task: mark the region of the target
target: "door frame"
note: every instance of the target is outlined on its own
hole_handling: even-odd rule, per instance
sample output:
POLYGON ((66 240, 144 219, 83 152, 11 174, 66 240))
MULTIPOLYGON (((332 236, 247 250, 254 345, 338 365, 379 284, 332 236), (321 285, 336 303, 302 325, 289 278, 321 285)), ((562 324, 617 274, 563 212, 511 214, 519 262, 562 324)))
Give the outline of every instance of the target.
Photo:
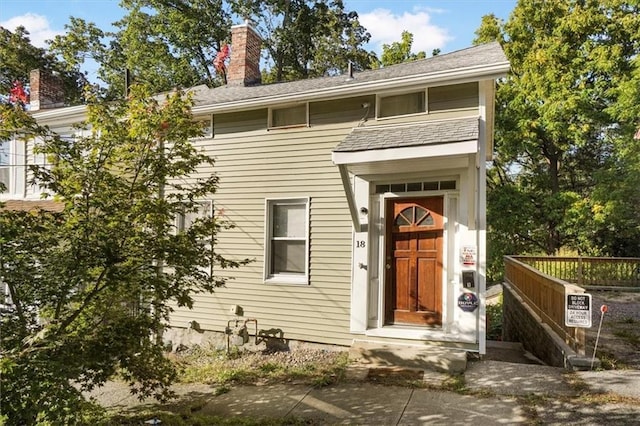
MULTIPOLYGON (((435 191, 411 193, 389 193, 381 194, 375 207, 376 217, 379 221, 380 227, 370 227, 371 236, 369 240, 378 246, 369 251, 371 256, 370 265, 377 265, 377 274, 374 278, 377 288, 377 298, 375 329, 400 329, 405 328, 409 330, 418 328, 414 326, 392 325, 385 324, 386 304, 385 298, 387 285, 386 279, 385 262, 387 238, 386 217, 386 202, 391 199, 414 198, 443 197, 443 209, 442 260, 443 264, 442 273, 442 327, 430 327, 422 329, 445 330, 445 325, 449 323, 451 314, 449 304, 450 292, 446 284, 450 278, 449 266, 451 261, 449 251, 452 243, 455 247, 455 241, 450 241, 453 233, 456 240, 455 229, 451 229, 450 217, 452 212, 449 211, 452 199, 459 200, 459 190, 446 191, 435 191)), ((457 210, 459 205, 457 201, 455 205, 457 210)), ((457 217, 458 211, 452 213, 457 217)), ((456 220, 454 217, 453 227, 456 220)))
MULTIPOLYGON (((443 278, 446 272, 443 264, 445 255, 444 242, 445 235, 444 231, 446 224, 444 217, 444 209, 445 199, 444 195, 415 196, 387 198, 384 207, 386 213, 392 213, 395 209, 394 204, 399 203, 407 203, 427 206, 435 202, 439 207, 434 206, 434 212, 439 217, 434 217, 435 224, 433 228, 424 227, 399 233, 404 234, 408 232, 415 235, 424 234, 436 234, 435 240, 436 248, 435 252, 436 268, 440 270, 436 272, 437 280, 433 283, 433 287, 437 294, 436 299, 438 304, 434 305, 435 318, 427 323, 414 322, 408 318, 419 316, 418 312, 405 314, 407 322, 397 318, 393 322, 394 312, 388 304, 397 303, 398 279, 397 271, 393 270, 393 266, 396 262, 394 244, 394 232, 391 228, 394 218, 385 216, 385 255, 383 259, 385 266, 384 287, 385 291, 384 300, 385 307, 383 323, 389 326, 396 326, 400 325, 435 328, 442 328, 443 310, 446 305, 444 297, 443 278)), ((416 282, 418 294, 422 290, 428 291, 431 286, 427 283, 416 282)))

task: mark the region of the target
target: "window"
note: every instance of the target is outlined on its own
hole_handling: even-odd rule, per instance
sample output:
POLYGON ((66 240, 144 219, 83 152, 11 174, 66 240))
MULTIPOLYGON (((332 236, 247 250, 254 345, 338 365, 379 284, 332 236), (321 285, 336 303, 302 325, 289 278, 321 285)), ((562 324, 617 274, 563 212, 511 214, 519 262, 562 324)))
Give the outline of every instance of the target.
POLYGON ((434 112, 448 110, 452 110, 468 108, 477 108, 479 104, 479 91, 477 82, 452 85, 432 87, 428 89, 428 106, 429 112, 434 112))
POLYGON ((175 227, 177 233, 183 232, 189 229, 194 222, 198 219, 204 219, 213 216, 213 203, 210 199, 196 202, 197 210, 193 211, 186 212, 184 211, 176 216, 176 220, 175 227))
POLYGON ((24 196, 25 188, 25 175, 26 171, 25 160, 25 143, 14 138, 9 140, 0 141, 0 181, 4 186, 4 190, 0 192, 3 194, 10 194, 16 196, 24 196))
POLYGON ((206 116, 202 117, 196 117, 195 120, 201 127, 203 132, 200 138, 204 139, 213 137, 213 123, 212 116, 206 116))
POLYGON ((11 152, 10 141, 0 141, 0 181, 4 186, 6 191, 10 188, 11 164, 11 152))
POLYGON ((288 127, 295 126, 306 126, 308 122, 308 106, 305 102, 305 104, 298 105, 280 108, 274 108, 270 109, 270 128, 288 127))
MULTIPOLYGON (((29 163, 41 169, 51 169, 51 164, 47 160, 47 155, 41 152, 43 141, 37 137, 31 144, 30 154, 27 158, 29 163)), ((27 172, 28 179, 31 184, 29 190, 31 194, 39 194, 46 190, 38 181, 34 179, 34 174, 30 169, 27 172)), ((69 136, 61 136, 62 139, 73 139, 69 136)))
POLYGON ((9 309, 13 305, 11 297, 10 290, 8 284, 4 283, 5 282, 0 281, 0 310, 5 309, 9 309))
POLYGON ((420 113, 425 112, 425 92, 422 91, 405 94, 381 97, 380 99, 379 106, 378 117, 381 118, 402 115, 420 113))
POLYGON ((402 192, 432 191, 456 190, 457 184, 456 180, 443 180, 441 181, 413 182, 404 183, 384 184, 376 185, 375 190, 377 194, 383 194, 389 192, 401 193, 402 192))
POLYGON ((269 282, 276 282, 302 284, 308 284, 308 254, 309 250, 308 233, 309 199, 290 199, 286 200, 267 200, 267 229, 265 247, 265 279, 269 282))

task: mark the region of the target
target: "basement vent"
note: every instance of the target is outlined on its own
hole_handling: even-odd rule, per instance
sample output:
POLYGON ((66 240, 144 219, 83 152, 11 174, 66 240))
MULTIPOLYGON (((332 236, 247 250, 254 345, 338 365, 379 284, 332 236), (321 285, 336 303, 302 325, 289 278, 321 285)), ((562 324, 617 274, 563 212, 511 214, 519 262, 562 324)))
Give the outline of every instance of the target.
POLYGON ((456 180, 443 180, 441 181, 415 182, 400 183, 376 185, 376 193, 381 194, 389 192, 399 193, 400 192, 409 192, 453 190, 456 190, 456 180))

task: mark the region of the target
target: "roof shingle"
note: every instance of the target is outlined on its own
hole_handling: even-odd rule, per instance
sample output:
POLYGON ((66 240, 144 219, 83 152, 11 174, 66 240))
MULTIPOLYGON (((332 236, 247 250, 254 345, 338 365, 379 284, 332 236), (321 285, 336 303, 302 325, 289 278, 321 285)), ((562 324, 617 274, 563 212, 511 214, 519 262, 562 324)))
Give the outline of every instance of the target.
POLYGON ((432 144, 439 144, 477 140, 479 126, 478 117, 468 117, 457 119, 432 121, 409 125, 399 126, 381 126, 356 128, 335 148, 333 152, 352 152, 405 147, 420 146, 432 144))
POLYGON ((264 98, 339 88, 361 83, 370 83, 395 78, 434 74, 452 70, 478 67, 506 63, 507 59, 499 43, 493 42, 472 47, 461 50, 424 59, 390 66, 374 70, 368 70, 354 73, 354 78, 350 79, 343 75, 328 77, 323 77, 296 81, 252 86, 223 86, 212 88, 202 85, 193 88, 195 106, 222 104, 252 99, 264 98))

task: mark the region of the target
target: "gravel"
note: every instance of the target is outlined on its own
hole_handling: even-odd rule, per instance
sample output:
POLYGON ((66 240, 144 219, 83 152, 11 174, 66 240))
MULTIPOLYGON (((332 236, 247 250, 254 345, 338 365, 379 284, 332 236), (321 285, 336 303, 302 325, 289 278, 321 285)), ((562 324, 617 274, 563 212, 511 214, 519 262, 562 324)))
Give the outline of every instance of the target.
POLYGON ((586 331, 587 355, 591 357, 594 349, 601 318, 602 322, 596 356, 606 363, 608 368, 627 368, 640 369, 640 292, 596 291, 591 291, 593 304, 592 327, 586 331), (607 306, 607 312, 602 316, 600 309, 603 304, 607 306))

